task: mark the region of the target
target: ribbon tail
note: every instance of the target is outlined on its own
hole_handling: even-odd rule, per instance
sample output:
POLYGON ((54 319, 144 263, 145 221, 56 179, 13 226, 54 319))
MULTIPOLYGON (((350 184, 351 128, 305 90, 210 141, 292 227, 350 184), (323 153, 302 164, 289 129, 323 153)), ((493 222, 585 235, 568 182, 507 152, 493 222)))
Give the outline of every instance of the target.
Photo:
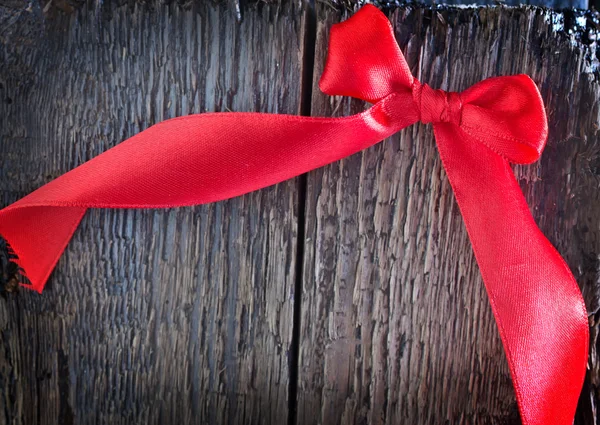
POLYGON ((485 285, 502 340, 511 373, 522 420, 524 425, 571 425, 573 420, 586 369, 588 342, 587 314, 580 290, 566 263, 537 227, 511 168, 507 161, 467 134, 456 125, 441 123, 434 126, 438 149, 462 214, 485 285))
POLYGON ((45 283, 88 208, 83 207, 54 207, 38 206, 0 210, 0 234, 7 240, 18 257, 16 262, 25 273, 27 278, 31 284, 31 288, 41 293, 45 283))
POLYGON ((413 123, 415 119, 393 120, 389 116, 398 103, 390 106, 385 98, 363 113, 343 118, 317 118, 255 113, 217 113, 192 115, 162 122, 142 132, 54 180, 13 204, 0 211, 0 234, 6 238, 19 258, 18 262, 34 289, 41 292, 48 277, 88 208, 164 208, 202 204, 226 199, 278 183, 357 152, 387 137, 403 127, 413 123))

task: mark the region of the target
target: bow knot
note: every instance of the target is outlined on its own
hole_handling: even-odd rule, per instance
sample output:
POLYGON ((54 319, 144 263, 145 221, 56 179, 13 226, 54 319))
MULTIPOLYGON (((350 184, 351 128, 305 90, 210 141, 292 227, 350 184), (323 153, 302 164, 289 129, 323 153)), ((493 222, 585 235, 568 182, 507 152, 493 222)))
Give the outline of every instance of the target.
POLYGON ((420 121, 423 123, 435 123, 439 122, 452 123, 457 125, 461 125, 462 107, 462 100, 459 93, 432 89, 429 85, 420 83, 416 78, 413 83, 412 93, 415 104, 419 112, 420 121))

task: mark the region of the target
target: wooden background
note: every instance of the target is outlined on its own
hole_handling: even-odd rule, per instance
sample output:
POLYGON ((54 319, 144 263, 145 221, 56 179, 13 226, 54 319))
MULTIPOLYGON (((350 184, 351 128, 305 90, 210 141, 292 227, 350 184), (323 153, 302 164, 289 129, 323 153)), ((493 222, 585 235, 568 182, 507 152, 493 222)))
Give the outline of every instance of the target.
MULTIPOLYGON (((88 212, 42 295, 24 291, 0 299, 0 424, 350 424, 520 424, 505 357, 464 226, 437 154, 430 125, 416 125, 366 151, 284 183, 228 201, 199 207, 164 210, 95 210, 88 212)), ((240 5, 234 2, 161 3, 112 1, 77 3, 60 0, 25 8, 16 0, 4 0, 0 7, 0 206, 5 206, 52 179, 157 122, 171 117, 206 111, 258 111, 313 115, 347 115, 367 108, 365 103, 321 94, 316 84, 323 68, 330 25, 350 16, 352 2, 262 2, 240 5)), ((598 15, 591 12, 553 11, 529 7, 472 9, 406 5, 386 8, 414 75, 438 89, 461 90, 488 76, 527 73, 538 83, 548 109, 551 139, 539 164, 514 168, 538 225, 566 258, 582 289, 590 315, 591 332, 589 369, 575 424, 596 424, 600 367, 597 350, 600 280, 600 143, 598 139, 598 15)))

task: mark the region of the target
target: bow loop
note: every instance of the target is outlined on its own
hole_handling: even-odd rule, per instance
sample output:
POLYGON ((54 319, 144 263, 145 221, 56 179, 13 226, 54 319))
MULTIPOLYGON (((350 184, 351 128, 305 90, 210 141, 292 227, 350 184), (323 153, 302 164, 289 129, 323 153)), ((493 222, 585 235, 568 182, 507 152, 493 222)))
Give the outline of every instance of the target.
POLYGON ((404 92, 410 93, 413 82, 413 77, 395 39, 394 32, 389 20, 374 6, 366 5, 349 19, 341 23, 333 25, 330 32, 329 51, 324 71, 321 77, 319 84, 321 91, 332 96, 336 95, 354 97, 374 103, 393 93, 404 92))
POLYGON ((524 164, 534 162, 539 158, 547 140, 548 131, 545 110, 540 94, 534 82, 526 75, 509 76, 489 78, 474 85, 461 93, 463 108, 461 128, 466 132, 512 163, 520 163, 524 164))

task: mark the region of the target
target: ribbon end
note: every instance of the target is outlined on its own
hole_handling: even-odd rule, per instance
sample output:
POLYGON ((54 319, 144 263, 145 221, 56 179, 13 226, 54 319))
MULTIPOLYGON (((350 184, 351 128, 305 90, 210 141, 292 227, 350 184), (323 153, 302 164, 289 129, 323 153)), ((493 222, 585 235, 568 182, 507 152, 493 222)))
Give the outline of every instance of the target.
MULTIPOLYGON (((77 207, 12 206, 0 211, 0 233, 6 246, 7 268, 10 272, 8 279, 14 286, 14 278, 17 271, 20 286, 37 291, 41 293, 53 269, 86 211, 84 207, 77 207)), ((1 266, 0 273, 5 269, 1 266)))

